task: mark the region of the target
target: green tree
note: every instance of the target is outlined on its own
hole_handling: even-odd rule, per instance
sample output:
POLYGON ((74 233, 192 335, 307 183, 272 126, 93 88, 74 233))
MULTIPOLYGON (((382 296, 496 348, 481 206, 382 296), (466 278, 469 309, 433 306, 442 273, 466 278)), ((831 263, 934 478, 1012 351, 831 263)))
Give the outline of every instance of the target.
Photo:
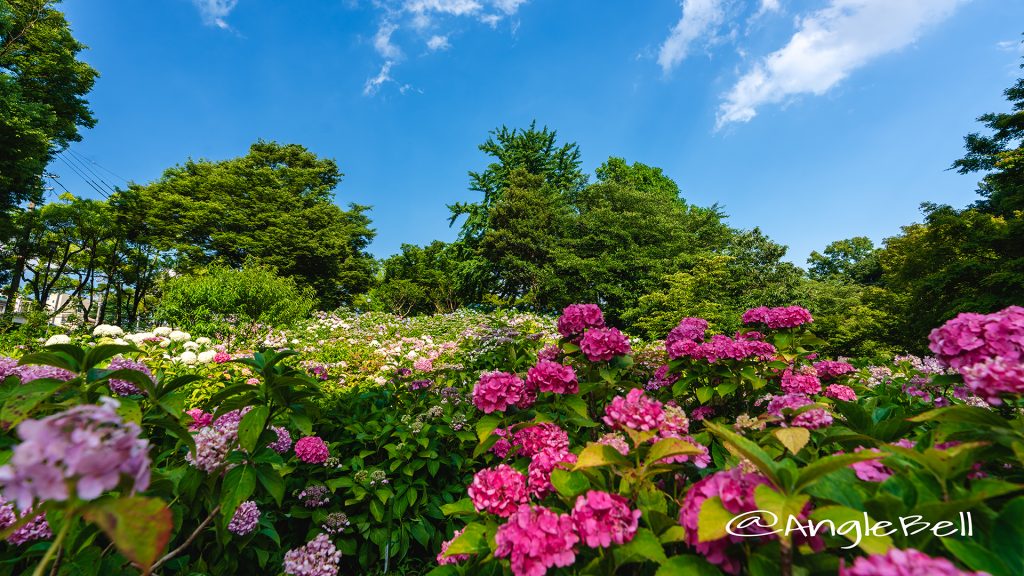
POLYGON ((470 293, 463 280, 469 276, 464 269, 467 264, 465 257, 466 250, 460 243, 448 244, 438 240, 424 247, 402 244, 400 253, 383 260, 380 265, 379 277, 376 284, 357 305, 376 310, 396 312, 402 315, 413 314, 449 313, 466 304, 476 301, 475 294, 470 293))
POLYGON ((877 251, 872 241, 868 237, 859 236, 830 243, 824 250, 824 254, 813 251, 807 261, 809 265, 808 274, 813 280, 824 280, 833 278, 865 285, 877 284, 880 280, 882 271, 877 256, 877 251))
POLYGON ((373 259, 364 251, 374 235, 365 207, 353 204, 345 211, 333 203, 333 191, 343 178, 334 160, 321 158, 299 145, 260 141, 252 145, 247 156, 223 161, 192 160, 167 170, 160 179, 146 186, 133 186, 128 193, 138 197, 131 202, 145 209, 146 232, 156 248, 174 253, 181 272, 217 262, 236 269, 252 258, 315 289, 321 306, 332 307, 349 302, 370 287, 373 279, 373 259))

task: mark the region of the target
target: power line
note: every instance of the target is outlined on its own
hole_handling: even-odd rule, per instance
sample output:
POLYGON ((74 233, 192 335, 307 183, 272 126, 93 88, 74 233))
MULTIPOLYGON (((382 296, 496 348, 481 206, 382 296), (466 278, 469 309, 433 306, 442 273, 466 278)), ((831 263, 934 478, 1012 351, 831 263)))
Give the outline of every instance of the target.
POLYGON ((100 164, 94 160, 87 157, 83 154, 73 151, 75 150, 68 149, 69 152, 71 152, 81 158, 86 160, 93 165, 99 168, 124 182, 127 184, 131 184, 128 180, 100 164))
POLYGON ((84 174, 61 153, 58 153, 57 156, 78 176, 87 184, 107 200, 108 195, 95 183, 84 174))
POLYGON ((112 193, 116 193, 116 190, 100 176, 87 165, 81 159, 75 152, 69 149, 66 152, 70 154, 70 159, 75 162, 78 167, 85 173, 90 174, 93 178, 93 182, 97 182, 108 189, 112 193))

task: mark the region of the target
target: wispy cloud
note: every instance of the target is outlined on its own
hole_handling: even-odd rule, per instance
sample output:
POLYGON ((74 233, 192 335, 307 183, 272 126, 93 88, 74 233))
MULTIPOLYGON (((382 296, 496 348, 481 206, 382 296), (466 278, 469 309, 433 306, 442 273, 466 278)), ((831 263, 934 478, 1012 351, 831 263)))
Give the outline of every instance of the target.
POLYGON ((227 23, 226 19, 237 5, 238 0, 193 0, 193 3, 199 11, 205 25, 215 26, 229 31, 232 27, 227 23))
POLYGON ((827 7, 798 19, 796 31, 785 46, 763 58, 742 76, 725 96, 718 112, 716 127, 720 128, 730 123, 747 122, 756 116, 758 108, 768 104, 780 103, 801 94, 822 95, 846 78, 855 70, 883 55, 900 49, 914 42, 930 27, 948 18, 964 0, 832 0, 827 7))
POLYGON ((374 77, 368 78, 364 86, 363 94, 369 96, 376 94, 380 90, 381 86, 388 82, 394 82, 394 79, 390 76, 390 72, 393 65, 393 62, 389 60, 384 62, 378 74, 374 77))
POLYGON ((1018 40, 1007 40, 998 42, 996 45, 999 50, 1007 52, 1011 52, 1024 53, 1024 41, 1018 40))
POLYGON ((427 40, 427 48, 432 51, 445 50, 451 47, 447 36, 438 35, 434 35, 427 40))
POLYGON ((724 18, 722 0, 682 0, 681 4, 682 12, 680 19, 672 30, 669 36, 660 46, 658 62, 666 74, 686 58, 689 53, 691 45, 696 41, 703 38, 710 38, 724 18))
POLYGON ((402 51, 396 45, 391 42, 391 36, 399 26, 389 21, 385 20, 379 26, 374 36, 373 43, 375 50, 383 57, 392 60, 399 59, 402 55, 402 51))

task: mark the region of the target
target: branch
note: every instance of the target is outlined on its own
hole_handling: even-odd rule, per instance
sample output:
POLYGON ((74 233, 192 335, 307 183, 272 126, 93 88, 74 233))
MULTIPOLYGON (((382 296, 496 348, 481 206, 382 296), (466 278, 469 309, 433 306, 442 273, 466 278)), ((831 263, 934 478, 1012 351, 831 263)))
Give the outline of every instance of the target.
POLYGON ((154 572, 165 563, 180 554, 189 547, 198 535, 213 519, 217 515, 221 509, 221 505, 217 505, 188 538, 181 545, 165 555, 152 565, 150 571, 154 572))

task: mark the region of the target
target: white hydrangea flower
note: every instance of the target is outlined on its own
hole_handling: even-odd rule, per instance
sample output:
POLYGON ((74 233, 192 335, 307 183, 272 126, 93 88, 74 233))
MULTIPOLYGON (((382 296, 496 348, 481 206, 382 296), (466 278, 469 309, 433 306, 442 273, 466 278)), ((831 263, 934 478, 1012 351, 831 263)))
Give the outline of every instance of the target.
POLYGON ((157 337, 153 332, 139 332, 141 333, 132 334, 125 336, 125 338, 134 342, 139 345, 143 343, 148 339, 157 337))
POLYGON ((184 351, 179 358, 180 362, 187 365, 195 365, 198 361, 198 357, 194 352, 190 351, 184 351))
POLYGON ((191 335, 188 333, 180 330, 176 330, 171 332, 168 336, 172 341, 176 342, 180 342, 187 341, 191 340, 191 335))
POLYGON ((70 337, 64 334, 55 334, 47 339, 44 345, 47 346, 62 344, 69 344, 71 341, 70 337))
POLYGON ((213 350, 209 350, 201 352, 197 355, 198 362, 205 364, 213 362, 215 355, 216 357, 217 352, 213 350))
POLYGON ((93 337, 109 337, 113 338, 122 336, 124 333, 120 327, 107 324, 100 324, 93 329, 93 337))
POLYGON ((127 345, 130 343, 129 342, 122 338, 118 338, 114 339, 113 343, 119 345, 127 345))
POLYGON ((153 333, 158 336, 168 336, 172 331, 171 327, 164 326, 154 328, 153 333))
POLYGON ((171 342, 170 339, 166 338, 162 338, 158 344, 161 348, 168 348, 171 342))
POLYGON ((184 344, 184 348, 187 350, 192 350, 194 351, 199 349, 200 347, 198 343, 189 341, 184 344))
POLYGON ((205 337, 200 337, 195 340, 196 343, 202 346, 207 346, 211 344, 212 342, 210 338, 203 336, 205 337))

